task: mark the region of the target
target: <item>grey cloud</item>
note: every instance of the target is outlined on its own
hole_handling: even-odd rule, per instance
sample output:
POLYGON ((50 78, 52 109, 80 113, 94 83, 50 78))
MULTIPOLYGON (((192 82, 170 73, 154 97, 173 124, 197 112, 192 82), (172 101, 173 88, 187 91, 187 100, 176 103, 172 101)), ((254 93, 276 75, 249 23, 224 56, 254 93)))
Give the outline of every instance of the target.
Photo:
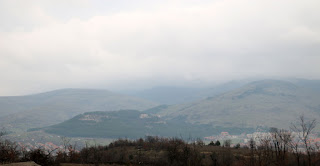
POLYGON ((3 80, 0 84, 0 95, 20 94, 66 87, 85 87, 122 88, 129 85, 136 86, 152 86, 162 84, 183 84, 187 82, 204 82, 209 83, 226 80, 260 76, 296 77, 320 79, 320 27, 317 17, 320 13, 320 2, 311 0, 303 1, 293 1, 289 0, 279 1, 230 0, 204 1, 139 1, 131 6, 132 1, 87 1, 71 1, 67 3, 47 1, 1 1, 0 9, 6 9, 0 15, 0 19, 3 24, 0 29, 0 74, 3 80))

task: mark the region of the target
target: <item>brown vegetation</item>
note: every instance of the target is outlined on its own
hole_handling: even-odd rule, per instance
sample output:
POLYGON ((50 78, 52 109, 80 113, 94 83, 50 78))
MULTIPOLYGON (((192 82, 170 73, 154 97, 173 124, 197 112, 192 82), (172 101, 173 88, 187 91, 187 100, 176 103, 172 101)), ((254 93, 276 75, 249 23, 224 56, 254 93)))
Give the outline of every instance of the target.
POLYGON ((204 165, 221 166, 313 166, 320 165, 320 153, 318 145, 309 141, 310 134, 315 126, 315 121, 305 121, 304 117, 300 117, 300 122, 293 126, 294 131, 300 133, 294 137, 291 132, 274 128, 271 129, 269 134, 259 138, 250 140, 248 146, 244 147, 237 146, 231 147, 231 140, 224 141, 224 145, 220 146, 220 141, 206 145, 200 140, 186 142, 181 139, 175 138, 165 138, 148 136, 144 139, 141 138, 136 140, 119 139, 111 143, 107 146, 88 146, 79 151, 75 151, 75 146, 70 145, 68 139, 64 139, 64 151, 53 152, 49 152, 42 149, 37 149, 27 152, 22 149, 17 147, 16 144, 6 140, 0 141, 0 162, 7 163, 23 161, 33 161, 43 166, 50 165, 72 165, 76 164, 101 165, 157 165, 161 166, 165 165, 180 166, 200 166, 204 165))

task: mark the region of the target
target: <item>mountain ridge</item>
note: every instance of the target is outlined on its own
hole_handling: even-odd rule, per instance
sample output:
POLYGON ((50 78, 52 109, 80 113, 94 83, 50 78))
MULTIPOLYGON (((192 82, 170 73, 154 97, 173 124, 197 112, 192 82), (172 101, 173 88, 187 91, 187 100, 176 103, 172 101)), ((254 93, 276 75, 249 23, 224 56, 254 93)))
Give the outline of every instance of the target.
POLYGON ((121 109, 134 109, 143 110, 157 106, 159 104, 134 97, 117 94, 107 90, 87 89, 61 89, 37 94, 14 97, 0 97, 0 106, 1 104, 0 113, 0 126, 17 126, 18 128, 27 126, 32 127, 41 127, 41 125, 50 125, 64 121, 80 113, 95 111, 113 111, 121 109))
POLYGON ((251 132, 255 130, 251 128, 239 128, 235 127, 233 128, 213 127, 209 125, 195 125, 186 123, 177 119, 171 120, 166 120, 156 115, 134 110, 118 110, 120 111, 104 112, 91 112, 80 114, 64 122, 54 125, 42 128, 29 130, 32 131, 42 130, 51 134, 55 134, 72 137, 81 137, 114 138, 140 138, 146 136, 176 137, 182 137, 186 139, 191 136, 197 138, 219 133, 222 131, 227 131, 233 134, 237 133, 238 134, 244 132, 251 132))
POLYGON ((319 113, 320 111, 319 106, 320 97, 319 93, 312 93, 306 88, 287 81, 269 80, 263 80, 261 81, 253 82, 235 90, 221 94, 217 96, 194 102, 185 104, 170 106, 167 108, 157 112, 160 115, 169 119, 176 117, 185 117, 187 122, 192 123, 220 125, 225 126, 233 126, 229 123, 235 123, 232 125, 247 125, 247 127, 265 125, 269 126, 276 125, 273 127, 287 127, 283 121, 291 121, 303 113, 308 116, 320 118, 319 113), (264 118, 264 121, 259 120, 264 118))

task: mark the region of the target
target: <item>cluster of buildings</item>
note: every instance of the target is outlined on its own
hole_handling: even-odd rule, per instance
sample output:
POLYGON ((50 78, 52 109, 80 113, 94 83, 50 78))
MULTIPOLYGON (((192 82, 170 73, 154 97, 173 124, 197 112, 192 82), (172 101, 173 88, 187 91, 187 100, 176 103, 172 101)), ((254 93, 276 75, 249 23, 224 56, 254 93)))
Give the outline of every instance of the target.
POLYGON ((19 142, 17 143, 19 148, 21 148, 21 150, 28 152, 35 149, 42 149, 46 152, 61 151, 63 152, 66 151, 64 147, 65 146, 59 145, 61 146, 55 145, 55 144, 51 142, 41 143, 35 143, 34 145, 28 142, 29 143, 25 143, 19 142))

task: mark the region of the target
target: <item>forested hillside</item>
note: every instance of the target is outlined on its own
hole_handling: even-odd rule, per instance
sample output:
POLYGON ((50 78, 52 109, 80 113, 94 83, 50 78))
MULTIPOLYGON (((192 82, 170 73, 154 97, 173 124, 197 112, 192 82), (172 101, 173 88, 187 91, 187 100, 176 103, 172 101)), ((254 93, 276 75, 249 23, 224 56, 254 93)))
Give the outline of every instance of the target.
POLYGON ((123 109, 131 109, 144 110, 156 106, 156 103, 133 97, 118 94, 105 90, 83 89, 64 89, 32 95, 22 96, 0 97, 0 126, 7 128, 11 128, 26 129, 34 127, 42 127, 62 122, 73 117, 80 113, 96 111, 113 111, 123 109))

